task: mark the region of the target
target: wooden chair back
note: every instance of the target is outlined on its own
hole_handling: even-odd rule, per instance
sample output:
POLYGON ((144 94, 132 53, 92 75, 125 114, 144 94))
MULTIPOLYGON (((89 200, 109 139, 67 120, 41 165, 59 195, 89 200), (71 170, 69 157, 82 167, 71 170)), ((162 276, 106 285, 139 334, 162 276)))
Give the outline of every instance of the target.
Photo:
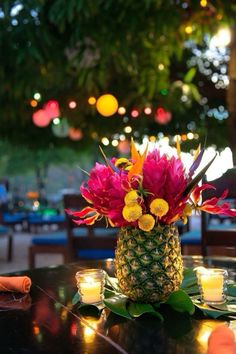
MULTIPOLYGON (((213 215, 203 212, 201 214, 202 238, 202 253, 205 257, 208 253, 209 247, 216 246, 220 252, 216 254, 226 255, 226 248, 231 248, 230 255, 236 256, 236 218, 232 217, 213 215)), ((209 182, 209 184, 213 185, 217 190, 208 190, 203 193, 203 201, 207 199, 211 198, 215 196, 220 197, 224 190, 228 189, 228 193, 227 197, 225 201, 229 202, 232 208, 236 209, 236 167, 228 170, 219 178, 209 182)))
MULTIPOLYGON (((107 226, 104 218, 97 222, 92 226, 83 225, 79 226, 72 220, 75 218, 67 214, 66 217, 66 230, 67 234, 69 251, 72 259, 73 260, 77 259, 78 250, 114 250, 116 245, 117 239, 117 229, 107 228, 107 226), (81 235, 76 236, 76 232, 81 231, 81 235)), ((84 207, 88 205, 88 202, 80 195, 73 194, 64 195, 64 208, 67 209, 80 211, 84 207)))

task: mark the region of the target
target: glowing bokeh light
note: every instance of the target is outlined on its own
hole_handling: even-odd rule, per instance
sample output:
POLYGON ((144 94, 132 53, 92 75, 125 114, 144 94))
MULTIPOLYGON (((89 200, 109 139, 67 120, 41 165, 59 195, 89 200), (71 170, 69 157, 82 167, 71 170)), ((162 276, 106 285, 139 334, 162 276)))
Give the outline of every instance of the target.
POLYGON ((130 144, 128 140, 123 140, 125 141, 120 141, 118 147, 119 152, 122 154, 128 154, 130 150, 130 144))
POLYGON ((47 113, 44 109, 41 109, 35 112, 34 113, 32 117, 33 122, 37 127, 41 127, 42 128, 48 126, 51 120, 47 113))
POLYGON ((37 107, 38 103, 35 99, 34 99, 30 101, 30 105, 33 107, 37 107))
POLYGON ((69 130, 68 135, 71 140, 76 141, 81 140, 83 136, 81 129, 72 127, 70 127, 69 130))
POLYGON ((90 105, 94 105, 96 102, 96 98, 92 96, 88 98, 88 102, 90 105))
POLYGON ((125 107, 119 107, 118 110, 118 114, 122 115, 126 113, 126 111, 125 107))
POLYGON ((107 117, 114 115, 117 112, 118 108, 118 102, 117 100, 113 95, 109 94, 105 94, 101 96, 97 99, 96 106, 97 110, 102 116, 107 117))
POLYGON ((112 146, 117 147, 119 143, 118 140, 117 141, 116 139, 112 140, 112 144, 111 142, 112 146))
POLYGON ((190 34, 194 31, 193 30, 192 26, 189 25, 185 27, 185 32, 186 34, 190 34))
POLYGON ((194 139, 194 134, 191 132, 190 131, 187 135, 187 138, 190 140, 194 139))
POLYGON ((229 28, 221 28, 217 33, 215 36, 213 36, 210 42, 210 48, 213 49, 217 47, 225 47, 230 44, 231 38, 231 34, 229 28))
POLYGON ((109 143, 109 139, 105 137, 104 136, 101 140, 102 144, 106 146, 108 146, 110 142, 109 143))
POLYGON ((44 104, 44 109, 47 113, 50 118, 50 119, 57 118, 59 116, 60 116, 59 104, 58 101, 54 100, 49 100, 48 102, 44 104))
POLYGON ((152 109, 150 107, 146 107, 144 108, 144 112, 146 115, 150 115, 152 113, 152 109))
POLYGON ((207 5, 207 0, 201 0, 200 3, 201 8, 202 7, 206 7, 207 5))
POLYGON ((68 136, 69 130, 69 126, 68 122, 66 118, 62 118, 60 121, 60 123, 56 125, 52 125, 52 130, 54 135, 59 138, 64 138, 68 136))
POLYGON ((60 119, 58 118, 54 118, 53 120, 53 124, 57 125, 60 124, 60 119))
POLYGON ((36 92, 33 97, 34 97, 34 99, 38 101, 41 100, 41 94, 37 92, 36 92))
POLYGON ((128 126, 124 127, 124 132, 127 133, 131 133, 132 131, 132 127, 131 126, 128 126))
POLYGON ((137 118, 139 115, 139 111, 137 109, 133 109, 131 112, 131 116, 134 118, 137 118))
POLYGON ((171 119, 172 117, 171 112, 166 111, 164 108, 160 107, 158 107, 156 111, 155 117, 155 121, 158 123, 163 125, 168 123, 171 119))
POLYGON ((77 103, 74 101, 70 101, 68 105, 70 109, 75 109, 77 107, 77 103))

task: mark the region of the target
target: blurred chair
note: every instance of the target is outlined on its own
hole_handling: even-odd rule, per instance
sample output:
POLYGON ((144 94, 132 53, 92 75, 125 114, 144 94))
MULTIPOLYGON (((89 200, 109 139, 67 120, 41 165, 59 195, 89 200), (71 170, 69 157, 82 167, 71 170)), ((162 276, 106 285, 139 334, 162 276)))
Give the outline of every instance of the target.
MULTIPOLYGON (((218 255, 225 255, 236 256, 236 218, 234 217, 220 216, 212 215, 202 212, 201 216, 202 236, 201 242, 202 252, 204 256, 208 255, 209 251, 218 255)), ((230 203, 231 207, 232 208, 236 209, 236 167, 228 170, 219 178, 208 182, 216 188, 216 190, 206 190, 203 194, 203 201, 212 197, 215 196, 219 197, 225 189, 228 189, 228 193, 226 201, 230 203)))
POLYGON ((23 229, 27 219, 27 213, 25 212, 16 212, 8 211, 2 213, 2 223, 7 226, 14 230, 18 227, 16 226, 20 226, 21 229, 23 229))
POLYGON ((183 234, 180 235, 180 239, 182 252, 183 255, 200 255, 201 253, 201 230, 197 229, 193 229, 183 233, 183 234))
MULTIPOLYGON (((88 226, 84 225, 80 226, 76 225, 73 221, 74 218, 67 214, 66 219, 66 227, 68 243, 68 249, 71 260, 80 259, 99 259, 114 258, 114 252, 116 245, 117 241, 117 237, 118 228, 107 228, 104 219, 98 221, 92 226, 88 226)), ((76 210, 80 210, 88 204, 81 195, 75 195, 69 194, 64 196, 64 205, 65 209, 76 210)))
POLYGON ((32 232, 37 233, 45 228, 48 228, 54 226, 58 229, 64 229, 65 227, 65 215, 58 214, 52 215, 46 215, 39 213, 31 212, 30 214, 29 212, 27 219, 28 227, 28 231, 32 233, 32 232))
POLYGON ((12 260, 12 247, 13 239, 12 232, 11 228, 7 227, 8 226, 2 225, 0 223, 0 237, 3 238, 1 237, 7 238, 7 260, 8 262, 12 260))
POLYGON ((41 234, 37 234, 37 236, 33 236, 32 239, 30 247, 29 245, 28 256, 28 262, 29 268, 35 268, 36 260, 36 255, 39 254, 62 254, 64 263, 67 263, 69 259, 68 250, 67 239, 66 232, 62 230, 63 231, 57 231, 49 232, 41 234))

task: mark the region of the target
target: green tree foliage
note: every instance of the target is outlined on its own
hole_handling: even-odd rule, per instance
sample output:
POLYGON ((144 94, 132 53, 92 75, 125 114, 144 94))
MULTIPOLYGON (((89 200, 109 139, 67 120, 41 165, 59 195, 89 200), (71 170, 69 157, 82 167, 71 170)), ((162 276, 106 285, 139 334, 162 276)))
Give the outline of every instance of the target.
POLYGON ((223 23, 230 23, 235 13, 235 1, 209 0, 207 7, 202 7, 199 0, 188 1, 156 0, 39 0, 21 1, 3 0, 0 6, 0 81, 1 117, 0 136, 17 143, 25 144, 31 148, 70 145, 79 149, 87 147, 104 134, 112 135, 123 130, 124 122, 118 115, 108 119, 100 117, 92 107, 88 105, 87 100, 90 95, 97 96, 105 92, 111 92, 118 98, 119 102, 130 110, 134 107, 142 109, 147 103, 154 107, 161 106, 172 112, 173 119, 168 126, 163 127, 154 122, 153 117, 141 116, 131 123, 134 131, 144 134, 156 134, 161 131, 171 134, 186 132, 188 122, 196 121, 197 130, 202 136, 206 135, 206 122, 200 118, 204 108, 199 104, 199 93, 197 87, 199 77, 195 70, 186 66, 186 58, 192 54, 184 46, 189 39, 201 44, 205 33, 213 33, 223 23), (63 116, 67 117, 71 125, 82 128, 85 139, 80 143, 71 142, 67 139, 59 139, 53 136, 50 127, 43 129, 33 126, 31 119, 33 111, 29 103, 36 91, 42 94, 42 103, 53 97, 59 101, 63 116), (184 103, 180 101, 181 89, 177 82, 188 84, 190 92, 188 101, 184 103), (69 110, 67 102, 71 99, 76 99, 79 103, 78 111, 69 110), (188 25, 191 29, 190 33, 185 32, 188 25))

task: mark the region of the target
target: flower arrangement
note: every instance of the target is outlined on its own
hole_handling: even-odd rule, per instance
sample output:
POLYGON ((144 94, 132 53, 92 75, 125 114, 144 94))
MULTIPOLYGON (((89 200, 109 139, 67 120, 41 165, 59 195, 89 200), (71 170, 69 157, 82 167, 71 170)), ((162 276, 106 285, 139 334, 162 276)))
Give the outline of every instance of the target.
POLYGON ((231 210, 228 203, 221 201, 227 197, 227 190, 218 198, 214 197, 201 203, 201 193, 207 189, 214 189, 213 185, 207 184, 198 185, 214 158, 205 166, 197 176, 193 177, 195 171, 200 164, 204 150, 198 149, 193 160, 193 164, 187 172, 180 158, 180 147, 177 141, 177 157, 174 156, 170 157, 165 154, 161 154, 157 148, 148 153, 148 145, 142 155, 138 152, 132 139, 131 142, 131 156, 129 159, 124 157, 108 160, 101 148, 105 164, 96 163, 94 167, 90 172, 88 181, 82 185, 80 189, 82 195, 90 205, 78 212, 66 211, 77 219, 73 220, 79 225, 83 224, 90 225, 94 224, 96 220, 105 217, 109 225, 113 227, 122 227, 131 226, 147 232, 152 230, 156 225, 169 225, 181 219, 185 224, 193 211, 201 210, 213 214, 219 214, 231 216, 236 216, 236 210, 231 210))

